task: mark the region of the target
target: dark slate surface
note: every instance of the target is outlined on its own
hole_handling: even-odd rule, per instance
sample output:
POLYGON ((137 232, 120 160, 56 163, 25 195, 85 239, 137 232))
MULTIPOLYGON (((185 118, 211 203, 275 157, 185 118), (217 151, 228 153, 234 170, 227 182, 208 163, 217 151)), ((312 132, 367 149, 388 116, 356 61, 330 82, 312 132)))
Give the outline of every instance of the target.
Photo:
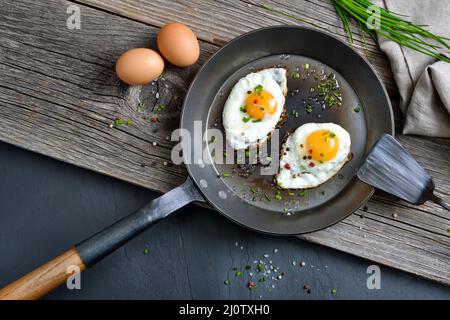
MULTIPOLYGON (((381 290, 368 290, 366 286, 366 269, 372 262, 293 238, 264 236, 238 227, 215 212, 192 205, 181 210, 143 234, 91 269, 82 274, 82 290, 69 290, 62 286, 45 298, 52 299, 242 299, 250 298, 297 299, 328 299, 345 298, 384 299, 397 298, 450 299, 450 289, 405 273, 381 266, 381 290), (249 277, 245 267, 260 259, 279 268, 286 275, 280 280, 269 279, 251 291, 245 287, 249 277), (244 273, 241 277, 235 277, 234 266, 244 273), (293 261, 306 263, 305 267, 294 266, 293 261), (311 288, 310 294, 304 288, 305 283, 311 288), (336 294, 331 294, 331 289, 336 289, 336 294), (228 278, 229 285, 222 283, 228 278)), ((157 195, 149 191, 5 144, 0 145, 0 287, 65 250, 77 242, 126 214, 138 208, 157 195)))

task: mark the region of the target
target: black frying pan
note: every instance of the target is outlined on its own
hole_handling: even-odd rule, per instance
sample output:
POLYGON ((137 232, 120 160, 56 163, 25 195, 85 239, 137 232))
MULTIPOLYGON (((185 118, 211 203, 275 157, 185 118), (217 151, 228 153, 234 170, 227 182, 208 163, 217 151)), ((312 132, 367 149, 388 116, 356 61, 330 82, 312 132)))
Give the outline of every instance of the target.
MULTIPOLYGON (((288 96, 286 101, 287 113, 296 108, 300 111, 298 117, 290 117, 283 127, 283 131, 290 131, 307 122, 334 122, 344 127, 351 134, 353 159, 341 170, 341 175, 314 189, 308 191, 304 197, 279 201, 255 201, 249 199, 249 189, 256 185, 259 193, 272 195, 275 189, 271 181, 273 177, 254 174, 246 178, 238 176, 224 177, 220 174, 229 169, 226 165, 206 165, 187 155, 196 155, 194 146, 182 153, 190 176, 184 184, 154 200, 139 210, 77 245, 72 249, 1 290, 0 299, 27 299, 38 298, 63 283, 69 277, 68 266, 78 266, 81 271, 91 266, 169 214, 193 201, 206 201, 216 209, 230 219, 246 227, 261 232, 280 235, 293 235, 320 230, 345 218, 367 201, 373 192, 373 188, 357 180, 354 174, 362 162, 367 152, 383 133, 393 134, 393 116, 388 96, 381 82, 369 64, 355 51, 339 40, 325 33, 310 28, 289 26, 277 26, 257 30, 239 37, 227 44, 206 62, 192 83, 185 99, 181 119, 181 127, 193 133, 196 121, 201 121, 203 131, 212 126, 220 127, 221 114, 227 94, 238 79, 254 70, 279 65, 291 70, 306 63, 312 68, 323 68, 328 72, 333 72, 341 85, 343 100, 343 107, 324 110, 317 108, 308 113, 297 107, 303 103, 314 103, 314 99, 303 89, 297 94, 288 96), (360 106, 360 112, 354 112, 354 105, 360 106)), ((289 77, 288 88, 301 88, 303 79, 293 79, 289 77)), ((207 138, 202 140, 202 150, 208 150, 207 138)))

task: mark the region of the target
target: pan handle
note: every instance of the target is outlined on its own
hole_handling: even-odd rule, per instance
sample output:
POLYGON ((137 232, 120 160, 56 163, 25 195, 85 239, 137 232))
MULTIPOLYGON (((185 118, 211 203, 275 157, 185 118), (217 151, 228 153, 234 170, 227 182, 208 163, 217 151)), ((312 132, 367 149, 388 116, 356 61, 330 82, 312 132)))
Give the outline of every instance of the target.
POLYGON ((65 282, 73 274, 72 267, 77 266, 82 272, 86 267, 90 267, 132 239, 151 226, 178 209, 193 201, 205 201, 189 177, 182 185, 155 199, 139 210, 131 214, 80 243, 65 253, 50 261, 0 290, 0 299, 4 300, 31 299, 38 299, 65 282))

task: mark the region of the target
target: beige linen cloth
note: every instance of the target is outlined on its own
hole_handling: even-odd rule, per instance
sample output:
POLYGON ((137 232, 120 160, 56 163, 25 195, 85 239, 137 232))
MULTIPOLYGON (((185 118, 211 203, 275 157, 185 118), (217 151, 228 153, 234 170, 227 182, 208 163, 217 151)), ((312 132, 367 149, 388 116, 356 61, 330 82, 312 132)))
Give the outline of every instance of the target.
MULTIPOLYGON (((385 52, 389 59, 395 80, 400 93, 400 107, 405 117, 403 134, 414 134, 439 137, 450 137, 450 63, 439 61, 398 44, 383 37, 378 37, 381 50, 385 52)), ((450 0, 374 0, 376 4, 394 12, 408 16, 407 19, 417 24, 427 25, 430 32, 450 38, 450 0)), ((440 51, 450 57, 450 52, 446 51, 440 51)))

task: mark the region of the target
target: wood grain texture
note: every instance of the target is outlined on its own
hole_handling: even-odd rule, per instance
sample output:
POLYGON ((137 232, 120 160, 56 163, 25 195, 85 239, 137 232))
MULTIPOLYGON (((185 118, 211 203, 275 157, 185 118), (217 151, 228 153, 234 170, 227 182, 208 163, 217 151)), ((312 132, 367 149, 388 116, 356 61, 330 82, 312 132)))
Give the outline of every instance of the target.
POLYGON ((75 249, 73 248, 64 253, 10 284, 0 290, 0 300, 32 300, 40 298, 52 290, 64 283, 69 277, 73 275, 75 270, 74 267, 78 268, 80 272, 84 271, 86 267, 75 249))
MULTIPOLYGON (((70 30, 66 27, 67 9, 73 2, 58 0, 48 1, 45 6, 29 1, 8 1, 0 8, 0 110, 1 140, 89 169, 164 193, 182 183, 186 175, 185 167, 170 165, 170 153, 173 143, 168 138, 172 130, 178 127, 181 104, 188 85, 203 62, 225 42, 249 30, 264 26, 297 22, 264 10, 259 1, 150 1, 114 0, 108 1, 86 0, 77 3, 81 9, 81 30, 70 30), (164 76, 156 82, 146 86, 126 87, 116 78, 113 68, 115 61, 122 52, 132 47, 155 47, 155 39, 158 27, 173 19, 190 25, 201 40, 201 60, 192 67, 184 69, 167 66, 164 76), (110 128, 110 124, 118 117, 132 120, 133 124, 110 128), (162 104, 168 106, 163 113, 158 113, 155 108, 162 104), (154 123, 149 119, 157 115, 161 121, 154 123), (140 100, 143 104, 142 110, 136 106, 140 100)), ((302 238, 360 256, 450 285, 450 238, 447 229, 450 225, 450 218, 447 212, 431 202, 419 207, 396 200, 387 195, 378 194, 367 204, 367 211, 361 209, 344 221, 330 228, 302 238)), ((448 140, 399 135, 398 139, 433 177, 437 187, 437 193, 445 199, 450 200, 450 144, 448 140)), ((322 28, 345 40, 345 33, 329 1, 311 0, 294 1, 264 2, 318 24, 322 28)), ((398 96, 386 58, 368 38, 367 55, 387 87, 395 108, 397 130, 402 127, 402 118, 396 105, 398 96)), ((362 40, 357 35, 354 46, 361 54, 366 54, 362 40)))

